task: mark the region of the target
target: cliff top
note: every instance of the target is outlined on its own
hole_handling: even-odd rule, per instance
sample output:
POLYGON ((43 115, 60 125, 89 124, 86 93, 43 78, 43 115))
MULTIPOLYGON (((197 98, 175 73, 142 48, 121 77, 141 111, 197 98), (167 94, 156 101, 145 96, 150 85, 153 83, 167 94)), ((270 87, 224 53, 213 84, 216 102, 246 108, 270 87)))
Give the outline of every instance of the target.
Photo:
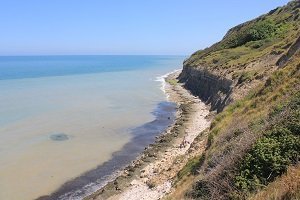
POLYGON ((205 199, 216 200, 239 199, 291 199, 300 199, 300 193, 300 134, 300 14, 300 0, 290 2, 285 6, 277 8, 264 15, 230 29, 221 41, 206 49, 195 52, 184 64, 184 68, 180 78, 186 88, 219 111, 213 120, 209 129, 200 135, 207 134, 206 147, 205 151, 191 158, 175 178, 175 190, 164 199, 205 199))
POLYGON ((279 58, 287 52, 300 35, 300 1, 291 1, 285 6, 277 8, 257 18, 234 27, 230 29, 221 41, 206 49, 197 51, 188 59, 184 63, 184 65, 190 67, 207 69, 215 74, 220 75, 229 79, 236 80, 240 79, 239 82, 250 81, 254 79, 259 79, 262 77, 275 66, 279 58))

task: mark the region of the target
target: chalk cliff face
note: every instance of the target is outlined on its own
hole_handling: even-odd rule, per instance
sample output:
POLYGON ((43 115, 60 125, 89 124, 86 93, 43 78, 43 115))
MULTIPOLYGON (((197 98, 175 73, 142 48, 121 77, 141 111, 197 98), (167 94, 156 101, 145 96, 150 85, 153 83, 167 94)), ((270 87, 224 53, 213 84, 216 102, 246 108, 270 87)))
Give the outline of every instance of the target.
POLYGON ((180 82, 185 83, 185 87, 190 90, 193 94, 198 96, 204 101, 211 106, 211 110, 222 111, 225 106, 236 100, 243 98, 252 89, 263 82, 275 71, 279 68, 284 66, 287 62, 300 48, 299 26, 300 22, 300 5, 299 1, 293 1, 281 8, 277 8, 253 20, 244 23, 230 29, 221 41, 206 49, 197 51, 184 62, 183 70, 179 78, 180 82))

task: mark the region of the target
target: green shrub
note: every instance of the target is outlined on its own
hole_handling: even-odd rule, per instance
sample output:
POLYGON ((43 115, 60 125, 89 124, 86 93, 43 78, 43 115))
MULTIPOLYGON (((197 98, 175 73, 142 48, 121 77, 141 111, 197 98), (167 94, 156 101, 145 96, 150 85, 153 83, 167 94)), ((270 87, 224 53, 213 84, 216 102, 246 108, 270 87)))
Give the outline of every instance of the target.
POLYGON ((185 176, 191 174, 195 175, 197 174, 199 169, 202 165, 205 159, 205 154, 203 154, 199 157, 196 157, 189 160, 185 166, 178 172, 177 177, 178 179, 182 179, 185 176))
POLYGON ((214 134, 210 133, 208 136, 207 147, 208 148, 212 145, 214 137, 214 134))
POLYGON ((234 48, 245 44, 250 41, 246 36, 247 34, 243 31, 236 34, 233 34, 224 45, 224 48, 234 48))
POLYGON ((265 44, 265 41, 251 41, 245 44, 247 45, 244 46, 249 47, 253 49, 257 49, 261 47, 265 44))
MULTIPOLYGON (((271 38, 276 34, 277 30, 277 28, 274 22, 270 20, 266 20, 258 22, 257 22, 251 26, 247 29, 234 34, 229 38, 228 39, 226 44, 225 44, 224 48, 233 48, 244 45, 245 44, 252 41, 257 41, 266 39, 271 38)), ((254 44, 253 43, 253 48, 257 48, 261 47, 264 43, 265 42, 259 42, 254 44)), ((279 27, 283 30, 279 33, 285 32, 283 31, 286 30, 286 27, 279 27)))
POLYGON ((277 26, 276 31, 276 35, 278 35, 278 37, 283 38, 285 37, 287 32, 293 27, 290 26, 293 26, 289 23, 281 23, 277 26))
POLYGON ((260 41, 259 41, 255 43, 251 46, 251 47, 255 49, 262 47, 264 43, 260 41))
POLYGON ((272 118, 279 116, 282 120, 265 133, 262 138, 258 140, 247 154, 239 167, 239 172, 235 179, 235 185, 240 189, 247 191, 253 191, 262 185, 266 185, 280 175, 285 172, 288 166, 299 162, 300 154, 300 95, 296 95, 296 98, 289 104, 285 106, 281 105, 275 108, 271 114, 272 118))
POLYGON ((259 22, 256 24, 251 28, 247 31, 247 37, 249 41, 255 41, 264 39, 269 38, 274 36, 276 31, 276 27, 274 23, 275 22, 273 22, 269 20, 265 20, 267 21, 263 21, 259 22))
POLYGON ((236 184, 239 188, 249 190, 254 190, 257 186, 261 185, 265 185, 269 182, 274 180, 275 177, 282 174, 286 170, 288 165, 292 164, 294 161, 298 159, 298 154, 300 150, 300 142, 299 137, 292 134, 289 130, 285 129, 276 129, 271 132, 268 136, 261 139, 256 143, 254 147, 248 154, 243 162, 240 175, 236 177, 236 184))

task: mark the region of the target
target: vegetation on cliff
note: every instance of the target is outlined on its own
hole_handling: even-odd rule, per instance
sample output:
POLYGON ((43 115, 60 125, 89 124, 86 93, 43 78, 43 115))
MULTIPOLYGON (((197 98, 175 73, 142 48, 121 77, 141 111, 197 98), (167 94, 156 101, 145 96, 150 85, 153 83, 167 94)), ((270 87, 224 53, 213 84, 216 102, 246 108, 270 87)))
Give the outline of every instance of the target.
MULTIPOLYGON (((216 75, 220 78, 225 78, 232 81, 232 89, 226 94, 228 98, 232 98, 229 105, 217 114, 210 127, 206 151, 189 162, 179 175, 180 180, 176 182, 177 186, 184 185, 188 189, 175 198, 210 199, 291 199, 300 198, 300 184, 299 180, 300 166, 300 62, 300 1, 291 1, 288 5, 272 10, 267 14, 233 28, 225 36, 222 41, 206 49, 194 53, 184 64, 184 69, 181 79, 187 83, 187 88, 193 90, 198 89, 192 84, 204 84, 207 80, 204 76, 216 75), (206 71, 202 77, 195 77, 195 71, 206 71), (280 187, 283 183, 290 187, 280 187)), ((197 94, 197 90, 192 92, 197 94)), ((223 91, 217 91, 218 94, 223 91)))
MULTIPOLYGON (((245 74, 245 67, 250 63, 262 57, 269 55, 277 55, 281 54, 293 44, 299 35, 300 11, 299 2, 293 1, 286 6, 272 10, 267 14, 261 16, 253 20, 237 26, 229 30, 221 42, 219 42, 206 49, 195 52, 184 64, 189 66, 196 67, 200 66, 213 69, 216 74, 218 72, 216 71, 229 73, 231 77, 226 74, 226 76, 234 79, 239 77, 237 72, 241 71, 245 74)), ((255 78, 255 76, 259 75, 261 71, 257 69, 253 69, 251 78, 255 78)))

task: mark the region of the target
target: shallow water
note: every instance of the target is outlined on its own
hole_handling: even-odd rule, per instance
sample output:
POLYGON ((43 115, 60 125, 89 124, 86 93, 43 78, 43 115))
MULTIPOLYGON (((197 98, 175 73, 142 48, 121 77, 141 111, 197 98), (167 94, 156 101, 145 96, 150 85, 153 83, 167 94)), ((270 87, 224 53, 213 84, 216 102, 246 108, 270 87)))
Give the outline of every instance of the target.
MULTIPOLYGON (((157 77, 175 69, 180 68, 183 57, 175 56, 49 56, 44 57, 0 57, 0 180, 0 199, 19 199, 28 200, 54 192, 64 183, 89 171, 112 159, 114 152, 118 152, 140 134, 145 133, 141 130, 135 131, 135 127, 143 127, 156 118, 153 112, 159 103, 166 101, 160 82, 155 81, 157 77)), ((150 137, 145 136, 138 140, 142 145, 154 138, 149 132, 150 137)), ((156 123, 158 127, 160 123, 156 123)))

